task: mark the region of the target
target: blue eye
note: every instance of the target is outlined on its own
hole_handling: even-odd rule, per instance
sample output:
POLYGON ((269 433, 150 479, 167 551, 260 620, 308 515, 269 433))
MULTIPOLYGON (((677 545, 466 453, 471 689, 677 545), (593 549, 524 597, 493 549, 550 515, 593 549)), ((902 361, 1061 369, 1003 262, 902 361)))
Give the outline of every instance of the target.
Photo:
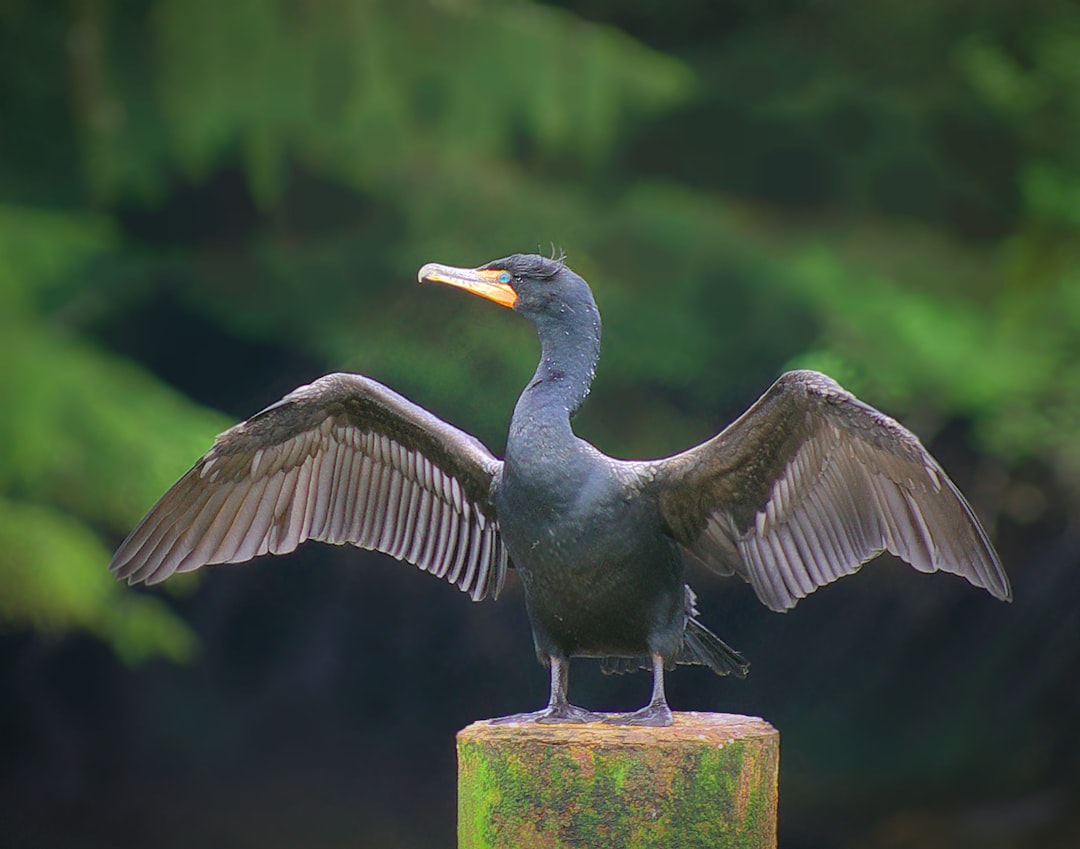
POLYGON ((497 279, 500 283, 504 284, 508 284, 511 280, 511 275, 504 271, 499 274, 497 279))

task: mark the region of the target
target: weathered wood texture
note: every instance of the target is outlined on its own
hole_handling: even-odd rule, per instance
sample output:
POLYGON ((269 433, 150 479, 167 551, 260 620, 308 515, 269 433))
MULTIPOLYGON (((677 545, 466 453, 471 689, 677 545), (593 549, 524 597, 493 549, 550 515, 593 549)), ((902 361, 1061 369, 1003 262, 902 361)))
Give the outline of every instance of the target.
POLYGON ((775 849, 779 752, 779 733, 762 719, 728 714, 675 713, 675 724, 667 729, 591 724, 534 725, 475 723, 458 733, 458 849, 709 849, 775 849))

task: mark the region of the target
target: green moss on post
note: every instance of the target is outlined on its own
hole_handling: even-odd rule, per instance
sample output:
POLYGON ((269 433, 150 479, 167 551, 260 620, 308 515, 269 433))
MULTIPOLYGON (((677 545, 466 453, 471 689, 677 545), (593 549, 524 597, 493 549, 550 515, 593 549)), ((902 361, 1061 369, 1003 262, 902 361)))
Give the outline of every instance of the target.
POLYGON ((775 849, 779 733, 762 719, 727 714, 675 713, 675 724, 667 729, 601 725, 494 725, 479 721, 458 733, 458 849, 662 849, 775 849))

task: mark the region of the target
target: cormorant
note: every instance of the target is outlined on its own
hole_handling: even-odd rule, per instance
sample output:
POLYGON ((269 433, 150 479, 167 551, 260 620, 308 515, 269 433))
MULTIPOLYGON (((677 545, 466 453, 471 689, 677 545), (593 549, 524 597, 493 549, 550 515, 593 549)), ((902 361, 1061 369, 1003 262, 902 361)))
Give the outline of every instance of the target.
POLYGON ((570 424, 590 389, 600 349, 600 317, 588 284, 561 261, 517 254, 470 270, 428 263, 418 279, 461 288, 512 309, 535 324, 542 350, 539 366, 517 401, 502 462, 478 441, 368 377, 342 373, 323 376, 220 435, 206 454, 162 497, 119 548, 109 568, 130 583, 157 583, 177 572, 291 551, 308 539, 378 550, 446 579, 477 601, 500 592, 508 567, 518 567, 538 657, 551 670, 550 704, 540 711, 504 718, 519 721, 589 721, 606 717, 571 705, 566 695, 569 658, 599 656, 609 670, 653 669, 650 703, 635 713, 607 717, 607 722, 664 725, 673 721, 663 689, 665 669, 677 663, 704 664, 719 674, 746 675, 746 661, 698 622, 694 594, 684 582, 684 564, 693 560, 718 573, 743 577, 770 609, 783 612, 805 596, 888 550, 922 572, 949 571, 1007 601, 1012 595, 1001 563, 965 498, 912 433, 816 371, 787 372, 739 419, 705 443, 663 460, 627 461, 612 459, 575 435, 570 424))

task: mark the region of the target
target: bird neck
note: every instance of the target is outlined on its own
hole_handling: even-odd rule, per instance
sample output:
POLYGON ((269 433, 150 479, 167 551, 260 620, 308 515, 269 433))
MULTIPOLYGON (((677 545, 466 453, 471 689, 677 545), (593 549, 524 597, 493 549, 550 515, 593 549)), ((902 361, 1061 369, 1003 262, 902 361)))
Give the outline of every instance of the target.
POLYGON ((600 352, 600 316, 594 304, 579 304, 572 306, 566 305, 557 317, 542 317, 535 322, 541 345, 541 358, 533 377, 521 395, 515 409, 512 430, 537 424, 548 425, 565 423, 569 433, 569 421, 578 412, 590 390, 600 352))

